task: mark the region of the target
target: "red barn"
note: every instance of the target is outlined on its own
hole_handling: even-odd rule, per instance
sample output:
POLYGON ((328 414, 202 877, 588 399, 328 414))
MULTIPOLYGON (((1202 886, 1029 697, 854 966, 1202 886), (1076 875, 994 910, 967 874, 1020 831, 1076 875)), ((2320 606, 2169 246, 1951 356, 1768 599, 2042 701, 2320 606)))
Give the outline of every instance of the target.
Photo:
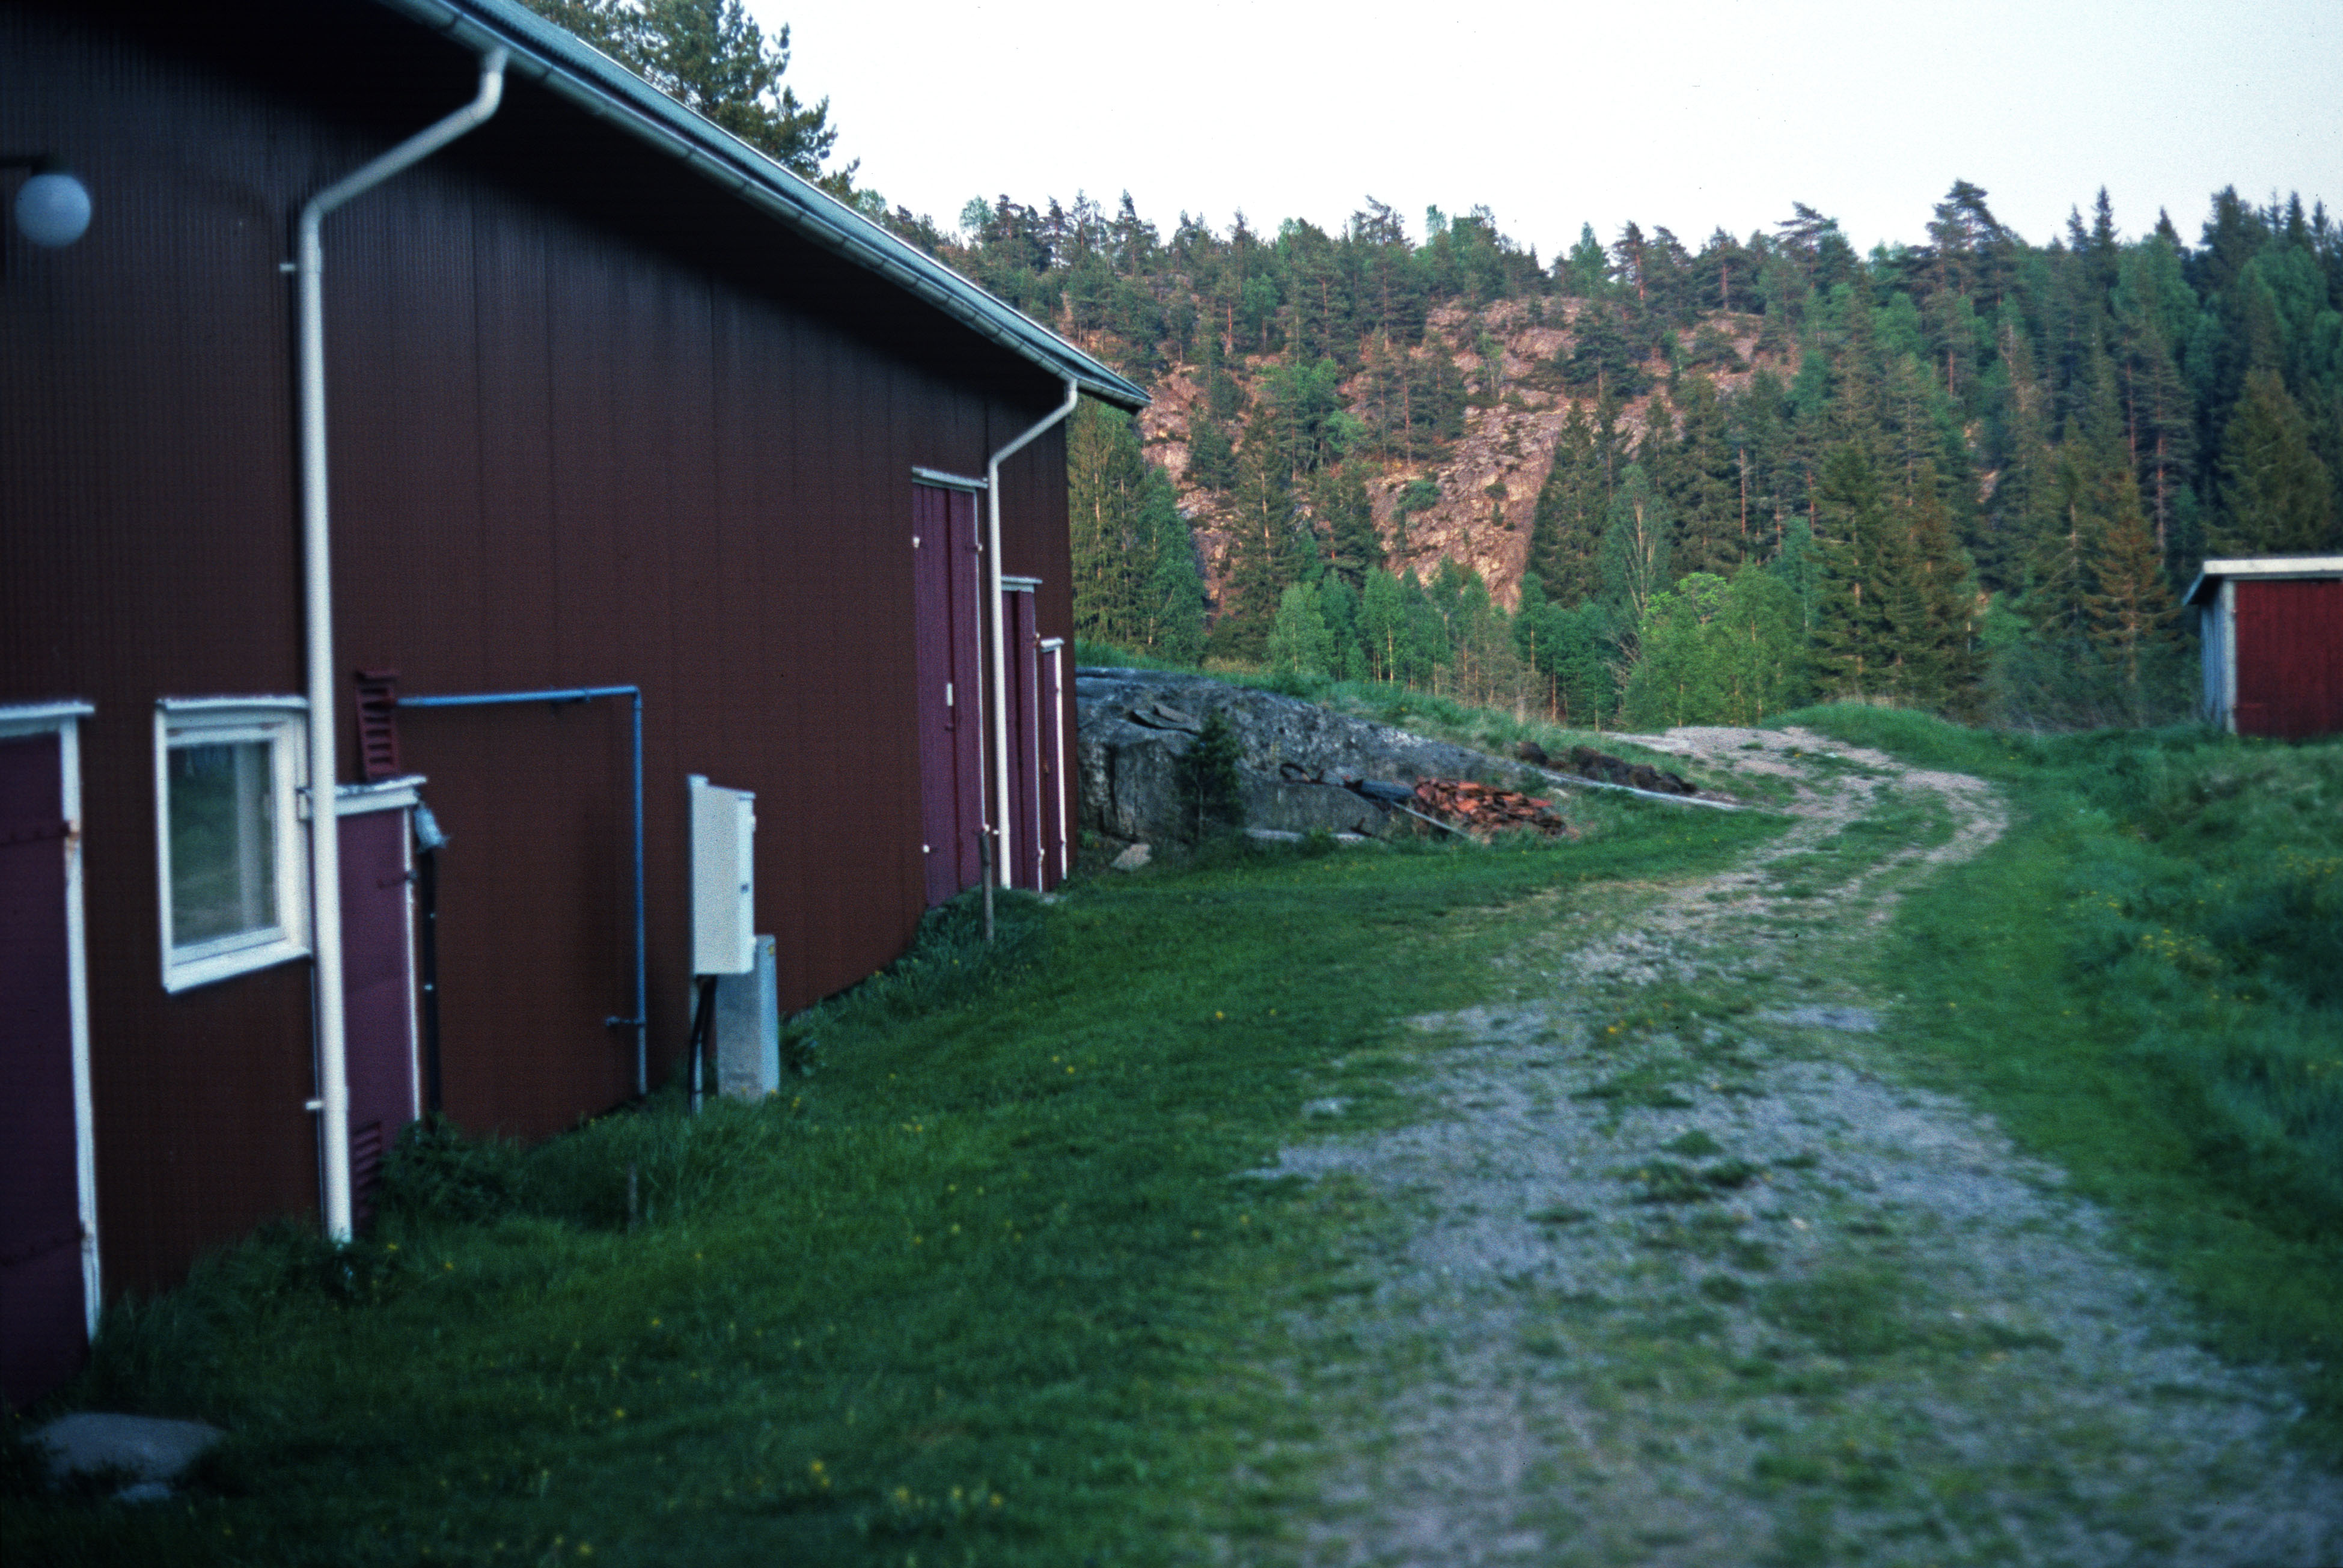
POLYGON ((2185 602, 2199 608, 2204 683, 2201 710, 2207 721, 2238 734, 2296 738, 2343 732, 2343 556, 2207 559, 2185 602))
POLYGON ((974 882, 988 839, 1014 885, 1046 887, 1061 873, 1071 603, 1062 418, 1079 391, 1136 408, 1136 386, 509 0, 258 0, 173 10, 119 0, 14 0, 0 8, 0 149, 40 161, 0 166, 0 1394, 22 1404, 71 1372, 103 1294, 166 1286, 198 1255, 279 1214, 317 1213, 330 1235, 364 1221, 368 1167, 402 1123, 436 1101, 467 1127, 540 1139, 635 1095, 681 1054, 691 992, 688 777, 756 793, 751 929, 777 938, 779 1005, 799 1007, 867 976, 900 953, 928 908, 974 882))

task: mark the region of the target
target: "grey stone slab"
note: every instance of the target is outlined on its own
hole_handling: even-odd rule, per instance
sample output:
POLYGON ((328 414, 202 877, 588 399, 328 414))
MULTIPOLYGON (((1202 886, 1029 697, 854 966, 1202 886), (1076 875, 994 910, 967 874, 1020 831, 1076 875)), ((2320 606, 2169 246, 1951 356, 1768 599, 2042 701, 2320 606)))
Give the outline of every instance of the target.
POLYGON ((1393 814, 1344 785, 1364 778, 1410 787, 1419 779, 1493 778, 1512 787, 1539 789, 1548 781, 1516 761, 1415 736, 1383 724, 1335 713, 1312 702, 1183 673, 1085 667, 1076 674, 1077 756, 1082 827, 1114 839, 1159 841, 1182 838, 1176 768, 1196 736, 1179 720, 1200 725, 1214 712, 1224 716, 1238 741, 1247 826, 1302 834, 1315 829, 1374 837, 1388 830, 1393 814))
POLYGON ((35 1431, 32 1440, 48 1449, 51 1474, 60 1482, 73 1475, 111 1471, 135 1477, 132 1491, 171 1481, 225 1435, 221 1430, 204 1422, 101 1412, 83 1412, 61 1417, 35 1431))

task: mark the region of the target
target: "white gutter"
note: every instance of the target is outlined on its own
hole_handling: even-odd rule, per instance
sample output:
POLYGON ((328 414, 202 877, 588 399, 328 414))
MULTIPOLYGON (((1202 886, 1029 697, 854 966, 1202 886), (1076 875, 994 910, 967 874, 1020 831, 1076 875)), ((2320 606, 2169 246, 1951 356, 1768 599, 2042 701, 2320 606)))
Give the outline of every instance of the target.
POLYGON ((303 551, 308 707, 308 784, 312 801, 327 803, 309 813, 311 924, 326 1232, 330 1241, 349 1241, 352 1221, 337 815, 332 808, 337 773, 334 717, 337 711, 332 612, 320 227, 326 216, 488 120, 500 102, 508 51, 499 46, 482 57, 478 95, 470 105, 418 133, 312 198, 299 214, 297 253, 298 417, 303 503, 303 551))
POLYGON ((993 831, 999 836, 991 875, 996 884, 1007 887, 1012 844, 1010 834, 1008 698, 1005 616, 1002 578, 1000 465, 1072 413, 1081 396, 1081 385, 1070 377, 1065 383, 1065 400, 1061 406, 990 457, 987 467, 988 538, 992 684, 992 725, 995 757, 993 831))

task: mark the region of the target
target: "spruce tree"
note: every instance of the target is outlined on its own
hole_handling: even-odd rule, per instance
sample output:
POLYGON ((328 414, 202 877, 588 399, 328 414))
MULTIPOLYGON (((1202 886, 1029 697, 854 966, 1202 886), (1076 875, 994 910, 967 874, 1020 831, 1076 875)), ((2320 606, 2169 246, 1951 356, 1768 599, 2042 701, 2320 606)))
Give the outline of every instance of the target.
POLYGON ((2215 543, 2224 553, 2237 556, 2316 554, 2338 545, 2334 488, 2327 468, 2313 450, 2307 422, 2276 371, 2263 367, 2250 372, 2222 441, 2222 517, 2215 543))
POLYGON ((1192 665, 1202 658, 1206 642, 1205 621, 1206 596, 1192 536, 1183 521, 1176 530, 1166 529, 1159 535, 1156 558, 1150 582, 1149 647, 1157 656, 1180 664, 1192 665))
POLYGON ((1908 533, 1913 582, 1908 591, 1911 611, 1903 634, 1905 670, 1901 689, 1907 700, 1964 715, 1974 709, 1984 664, 1976 629, 1979 598, 1972 563, 1961 546, 1934 473, 1925 463, 1909 500, 1900 510, 1908 533))
POLYGON ((1826 697, 1894 697, 1900 683, 1903 627, 1915 614, 1907 545, 1896 524, 1872 457, 1861 444, 1851 442, 1834 448, 1823 462, 1815 495, 1820 566, 1815 630, 1815 662, 1826 697))
POLYGON ((1070 422, 1067 442, 1068 496, 1076 634, 1083 638, 1128 646, 1137 646, 1156 554, 1151 518, 1141 508, 1148 468, 1127 415, 1085 397, 1070 422))
POLYGON ((1189 457, 1185 477, 1206 490, 1225 491, 1236 482, 1237 464, 1234 447, 1218 421, 1202 410, 1191 407, 1189 457))
POLYGON ((1383 550, 1364 478, 1352 464, 1321 474, 1313 488, 1313 510, 1325 531, 1324 548, 1326 563, 1333 575, 1355 590, 1363 586, 1369 572, 1383 564, 1383 550))
POLYGON ((2096 588, 2087 597, 2089 635, 2120 689, 2128 720, 2137 726, 2151 719, 2150 689, 2167 672, 2178 640, 2173 625, 2180 612, 2164 572, 2162 558, 2135 498, 2103 530, 2091 568, 2096 588))
POLYGON ((1301 578, 1308 553, 1300 533, 1285 457, 1273 411, 1262 407, 1249 426, 1240 457, 1238 480, 1232 498, 1230 542, 1223 568, 1223 597, 1212 636, 1212 652, 1224 658, 1256 663, 1262 657, 1284 588, 1301 578))
POLYGON ((1737 569, 1748 552, 1735 451, 1729 441, 1728 418, 1713 381, 1704 375, 1684 377, 1674 401, 1681 418, 1680 434, 1669 464, 1666 488, 1679 521, 1678 568, 1729 576, 1737 569))
POLYGON ((1603 528, 1607 525, 1607 503, 1594 443, 1594 432, 1579 405, 1573 404, 1558 437, 1553 465, 1540 492, 1534 517, 1526 570, 1540 580, 1545 598, 1567 609, 1595 595, 1601 587, 1596 563, 1603 528))

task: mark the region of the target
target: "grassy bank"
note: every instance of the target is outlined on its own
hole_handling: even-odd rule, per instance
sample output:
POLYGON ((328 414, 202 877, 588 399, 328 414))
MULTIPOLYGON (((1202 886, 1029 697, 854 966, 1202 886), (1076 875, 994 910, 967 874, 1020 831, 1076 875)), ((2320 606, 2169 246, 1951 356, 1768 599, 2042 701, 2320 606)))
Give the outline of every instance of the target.
POLYGON ((2293 745, 2237 740, 2192 729, 2036 738, 1965 730, 1913 714, 1834 707, 1785 719, 1917 762, 1978 774, 2003 784, 2016 810, 2011 833, 1981 858, 1950 870, 1909 898, 1876 961, 1879 981, 1905 998, 1900 1030, 1922 1071, 1990 1108, 2026 1146, 2069 1170, 2078 1189, 2117 1211, 2138 1244, 2192 1292, 2225 1354, 2288 1365, 2304 1380, 2312 1405, 2305 1436, 2343 1459, 2343 742, 2293 745))
POLYGON ((1184 1562, 1205 1538, 1276 1529, 1284 1478, 1262 1472, 1231 1493, 1240 1442, 1304 1420, 1287 1392, 1246 1372, 1250 1339, 1278 1305, 1342 1287, 1342 1245, 1374 1216, 1339 1184, 1296 1191, 1231 1179, 1314 1130, 1397 1114, 1391 1085, 1425 1046, 1399 1019, 1473 998, 1488 982, 1488 914, 1544 893, 1598 905, 1633 880, 1720 865, 1775 822, 1608 800, 1584 812, 1581 844, 1268 851, 1235 845, 1200 861, 1076 887, 1059 903, 1007 902, 1008 940, 982 950, 964 908, 945 911, 906 962, 816 1019, 818 1072, 761 1105, 719 1104, 695 1121, 664 1103, 609 1118, 529 1153, 442 1138, 405 1151, 397 1207, 372 1239, 338 1255, 287 1230, 214 1258, 185 1289, 110 1316, 92 1370, 55 1407, 127 1409, 215 1421, 232 1433, 180 1498, 144 1507, 33 1494, 16 1463, 5 1502, 11 1561, 54 1563, 1060 1563, 1184 1562), (633 1167, 639 1222, 628 1224, 627 1169, 633 1167))

